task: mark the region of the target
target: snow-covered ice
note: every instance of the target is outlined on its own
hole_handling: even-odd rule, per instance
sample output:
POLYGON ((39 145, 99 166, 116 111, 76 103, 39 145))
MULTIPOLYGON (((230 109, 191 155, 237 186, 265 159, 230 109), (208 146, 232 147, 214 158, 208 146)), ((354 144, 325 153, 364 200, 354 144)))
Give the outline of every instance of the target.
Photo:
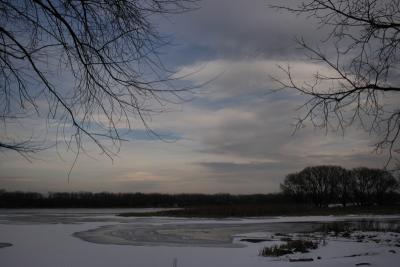
POLYGON ((400 222, 400 216, 337 216, 287 217, 213 220, 166 218, 123 218, 114 216, 112 211, 80 212, 57 210, 40 213, 30 209, 29 213, 6 211, 0 211, 0 243, 8 243, 13 245, 0 248, 0 267, 68 266, 106 266, 163 267, 173 266, 174 262, 180 267, 217 267, 306 266, 355 266, 360 263, 368 263, 373 266, 397 267, 400 260, 400 234, 389 232, 361 232, 355 231, 347 236, 312 232, 325 222, 370 220, 394 223, 400 222), (283 243, 281 236, 286 237, 319 240, 320 244, 317 249, 304 254, 292 254, 275 258, 259 256, 259 252, 263 247, 283 243), (290 262, 289 258, 314 258, 313 262, 290 262), (249 238, 262 239, 262 242, 254 243, 241 241, 249 238), (95 238, 88 243, 83 236, 90 232, 95 238))

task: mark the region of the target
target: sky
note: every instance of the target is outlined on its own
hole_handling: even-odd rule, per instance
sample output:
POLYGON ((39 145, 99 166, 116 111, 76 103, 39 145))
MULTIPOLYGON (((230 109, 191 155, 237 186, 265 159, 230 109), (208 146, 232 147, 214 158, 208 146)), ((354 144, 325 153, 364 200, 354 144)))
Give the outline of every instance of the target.
MULTIPOLYGON (((310 79, 314 71, 329 71, 325 67, 309 61, 295 42, 295 38, 302 37, 312 44, 319 44, 328 31, 319 28, 315 21, 272 9, 268 5, 278 2, 270 0, 202 0, 199 8, 188 13, 171 16, 158 22, 159 33, 171 36, 171 45, 162 48, 161 59, 168 68, 176 72, 175 77, 182 77, 178 84, 196 87, 191 94, 183 96, 188 100, 168 104, 166 111, 147 118, 148 125, 163 138, 158 138, 146 132, 140 121, 135 120, 131 131, 121 129, 127 142, 123 142, 118 153, 112 160, 98 153, 93 144, 87 144, 88 155, 81 154, 74 166, 74 154, 52 147, 37 154, 29 161, 12 151, 0 151, 0 188, 8 190, 40 191, 86 191, 192 193, 225 193, 242 194, 278 192, 280 184, 288 173, 299 171, 307 166, 323 164, 335 164, 350 168, 361 166, 382 167, 386 158, 373 152, 374 138, 356 125, 341 132, 316 129, 309 124, 294 133, 296 120, 305 111, 298 109, 307 99, 293 91, 271 92, 278 87, 270 76, 279 78, 283 75, 278 66, 290 66, 299 81, 310 79)), ((42 139, 44 133, 48 139, 53 138, 52 125, 28 119, 16 126, 16 134, 42 139)))

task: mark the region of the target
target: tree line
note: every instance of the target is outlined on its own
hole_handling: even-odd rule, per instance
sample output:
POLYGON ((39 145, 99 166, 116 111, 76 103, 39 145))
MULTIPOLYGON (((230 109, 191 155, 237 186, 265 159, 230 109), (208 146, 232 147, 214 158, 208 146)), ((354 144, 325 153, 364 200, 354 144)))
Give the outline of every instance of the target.
POLYGON ((229 194, 173 194, 151 193, 123 193, 101 192, 97 193, 89 192, 50 192, 46 194, 17 191, 12 192, 0 189, 0 208, 111 208, 115 207, 128 208, 163 207, 184 207, 244 205, 258 206, 280 204, 310 204, 320 208, 326 207, 332 204, 339 204, 344 207, 351 205, 364 206, 394 203, 400 200, 400 181, 386 170, 361 167, 349 170, 339 166, 324 165, 305 168, 299 172, 288 174, 281 185, 281 193, 235 195, 229 194))
POLYGON ((331 204, 340 204, 344 207, 350 204, 359 206, 378 205, 386 204, 397 199, 400 185, 399 179, 395 178, 391 173, 386 170, 360 167, 349 170, 339 166, 322 165, 322 166, 305 167, 301 172, 288 174, 281 185, 281 189, 284 195, 288 196, 295 201, 305 203, 311 203, 318 207, 325 207, 331 204))
POLYGON ((101 192, 97 193, 87 192, 52 192, 45 195, 40 193, 15 191, 11 192, 0 189, 0 208, 115 208, 113 207, 130 208, 163 207, 190 207, 203 206, 226 205, 260 205, 275 203, 280 203, 288 201, 285 196, 279 193, 271 194, 232 195, 230 194, 179 194, 141 193, 121 193, 101 192))

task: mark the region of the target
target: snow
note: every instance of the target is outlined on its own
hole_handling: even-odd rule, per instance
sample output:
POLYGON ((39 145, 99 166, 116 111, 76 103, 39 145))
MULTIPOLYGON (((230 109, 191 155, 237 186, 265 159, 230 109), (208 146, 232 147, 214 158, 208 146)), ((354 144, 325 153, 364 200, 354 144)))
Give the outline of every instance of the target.
MULTIPOLYGON (((120 220, 109 213, 91 215, 63 214, 58 223, 52 216, 47 223, 44 216, 41 220, 26 221, 22 223, 14 214, 3 215, 0 224, 0 243, 11 243, 12 246, 0 248, 0 266, 13 267, 58 266, 62 267, 104 266, 165 267, 172 266, 175 260, 178 267, 208 267, 279 266, 320 266, 324 267, 335 266, 354 266, 358 263, 369 263, 373 266, 397 267, 400 257, 400 248, 395 245, 400 243, 400 234, 388 232, 354 232, 348 237, 333 234, 325 235, 319 233, 303 234, 298 230, 314 224, 309 222, 322 222, 366 219, 371 220, 400 220, 400 216, 345 216, 281 217, 275 218, 214 220, 163 218, 132 218, 120 220), (108 242, 98 243, 88 242, 76 237, 76 233, 94 232, 103 229, 142 229, 147 234, 159 235, 160 241, 141 245, 119 245, 108 242), (294 239, 299 238, 320 240, 325 239, 317 249, 304 254, 296 254, 278 257, 262 257, 258 255, 262 247, 284 243, 277 234, 278 230, 285 229, 286 235, 294 239), (211 240, 221 238, 223 242, 217 245, 209 243, 201 246, 189 240, 211 240), (242 238, 261 238, 271 240, 258 243, 242 242, 242 238), (289 258, 314 258, 313 262, 289 262, 289 258), (162 240, 163 235, 165 240, 175 235, 175 243, 162 240), (360 235, 364 236, 362 242, 358 242, 360 235)), ((118 231, 110 231, 119 238, 118 231)), ((136 234, 132 231, 134 240, 136 234)))

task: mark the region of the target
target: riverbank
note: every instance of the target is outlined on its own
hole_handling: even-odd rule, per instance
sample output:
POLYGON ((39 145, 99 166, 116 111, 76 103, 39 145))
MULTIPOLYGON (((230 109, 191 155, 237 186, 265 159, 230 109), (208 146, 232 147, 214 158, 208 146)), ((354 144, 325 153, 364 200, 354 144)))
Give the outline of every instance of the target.
POLYGON ((365 207, 354 206, 344 207, 318 208, 312 206, 288 204, 276 204, 272 205, 220 205, 186 208, 171 210, 166 210, 151 212, 129 212, 119 213, 118 216, 125 217, 147 217, 151 216, 168 217, 199 218, 217 218, 240 217, 255 217, 278 216, 310 216, 339 215, 368 214, 372 215, 389 214, 400 214, 400 205, 369 206, 365 207))

